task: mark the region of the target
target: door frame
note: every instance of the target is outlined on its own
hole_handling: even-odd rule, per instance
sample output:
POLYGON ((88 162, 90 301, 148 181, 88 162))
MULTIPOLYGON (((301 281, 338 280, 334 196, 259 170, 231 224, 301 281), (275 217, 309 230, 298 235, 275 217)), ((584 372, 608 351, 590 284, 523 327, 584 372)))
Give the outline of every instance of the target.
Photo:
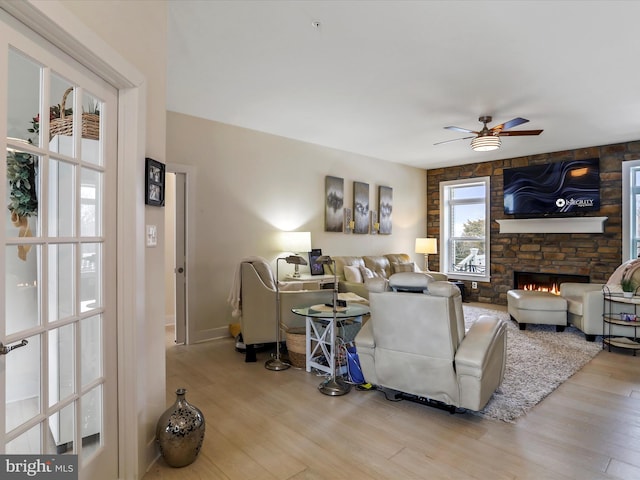
POLYGON ((142 423, 148 423, 144 410, 147 399, 138 399, 138 372, 122 367, 126 365, 145 365, 143 354, 138 348, 140 323, 146 320, 146 305, 137 299, 144 296, 145 263, 144 238, 145 209, 142 201, 144 172, 146 117, 145 101, 146 97, 145 77, 142 73, 68 12, 64 5, 56 1, 24 0, 20 2, 0 0, 1 8, 111 84, 118 90, 118 138, 117 181, 118 196, 117 215, 117 316, 118 360, 118 457, 120 478, 139 478, 156 456, 154 443, 146 438, 142 423), (141 414, 139 405, 143 405, 141 414))
MULTIPOLYGON (((195 177, 195 167, 187 165, 175 163, 167 163, 167 171, 176 174, 183 174, 185 178, 184 187, 185 191, 184 204, 184 212, 175 211, 176 223, 178 222, 178 215, 182 213, 184 225, 185 285, 185 300, 184 311, 185 333, 185 345, 193 344, 194 338, 191 323, 189 319, 190 292, 189 285, 190 274, 195 265, 193 254, 195 250, 195 238, 194 225, 191 217, 194 210, 195 200, 195 186, 193 180, 195 177)), ((176 323, 180 315, 176 310, 176 323)), ((164 268, 174 268, 168 265, 164 268)), ((177 198, 174 206, 178 205, 177 198)))

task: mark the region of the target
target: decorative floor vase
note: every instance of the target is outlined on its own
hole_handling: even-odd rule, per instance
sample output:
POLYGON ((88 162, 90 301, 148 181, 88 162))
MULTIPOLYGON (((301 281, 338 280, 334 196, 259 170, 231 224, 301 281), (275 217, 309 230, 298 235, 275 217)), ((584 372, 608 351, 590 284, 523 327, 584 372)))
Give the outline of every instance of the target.
POLYGON ((176 392, 177 397, 175 403, 161 415, 158 421, 156 431, 156 439, 163 457, 167 464, 172 467, 181 467, 191 464, 199 454, 205 436, 205 418, 200 410, 186 401, 185 396, 186 392, 185 388, 179 388, 176 392))

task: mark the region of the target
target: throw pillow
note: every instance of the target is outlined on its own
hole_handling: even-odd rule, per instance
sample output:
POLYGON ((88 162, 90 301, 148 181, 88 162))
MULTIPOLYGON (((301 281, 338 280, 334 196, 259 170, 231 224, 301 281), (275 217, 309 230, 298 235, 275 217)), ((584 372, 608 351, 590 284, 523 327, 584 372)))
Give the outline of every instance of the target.
POLYGON ((355 266, 344 266, 344 273, 346 281, 348 282, 363 283, 363 278, 359 268, 355 266))
POLYGON ((408 263, 393 263, 391 264, 393 273, 410 272, 414 272, 415 270, 415 265, 412 261, 408 263))
POLYGON ((383 292, 389 290, 388 285, 389 281, 387 279, 379 277, 374 277, 372 278, 366 278, 364 282, 366 287, 369 292, 383 292))
POLYGON ((375 277, 379 276, 370 269, 364 266, 360 266, 360 270, 361 272, 362 278, 366 280, 368 278, 377 278, 375 277))

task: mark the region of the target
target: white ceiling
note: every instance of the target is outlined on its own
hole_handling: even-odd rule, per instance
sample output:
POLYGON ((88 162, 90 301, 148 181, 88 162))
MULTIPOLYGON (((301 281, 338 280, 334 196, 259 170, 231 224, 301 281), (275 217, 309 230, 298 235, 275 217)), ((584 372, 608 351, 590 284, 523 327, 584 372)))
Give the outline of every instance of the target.
POLYGON ((428 168, 522 156, 640 139, 640 1, 200 1, 169 1, 168 106, 169 110, 413 166, 428 168), (491 126, 520 116, 531 120, 517 129, 545 129, 541 136, 503 137, 502 149, 492 152, 472 152, 468 139, 436 146, 437 142, 468 136, 442 128, 448 125, 480 130, 479 115, 493 115, 491 126))

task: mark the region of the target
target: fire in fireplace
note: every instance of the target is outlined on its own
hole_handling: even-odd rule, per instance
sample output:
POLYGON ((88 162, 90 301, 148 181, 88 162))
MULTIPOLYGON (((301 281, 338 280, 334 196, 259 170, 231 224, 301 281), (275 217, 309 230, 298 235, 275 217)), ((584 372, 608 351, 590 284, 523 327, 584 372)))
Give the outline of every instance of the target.
POLYGON ((514 285, 516 289, 544 291, 553 293, 559 296, 560 290, 560 284, 565 282, 586 283, 590 281, 589 276, 582 275, 566 274, 550 273, 530 272, 514 271, 514 285))

